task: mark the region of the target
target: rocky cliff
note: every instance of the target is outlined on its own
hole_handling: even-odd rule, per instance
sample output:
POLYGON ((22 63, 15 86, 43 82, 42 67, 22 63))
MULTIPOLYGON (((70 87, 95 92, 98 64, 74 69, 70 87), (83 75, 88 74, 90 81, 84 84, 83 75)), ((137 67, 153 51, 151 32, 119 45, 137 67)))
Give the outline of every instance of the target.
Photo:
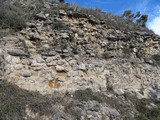
MULTIPOLYGON (((24 114, 22 115, 23 119, 38 119, 71 120, 126 120, 143 119, 139 117, 142 114, 136 106, 134 101, 148 101, 143 103, 151 108, 157 108, 160 97, 159 89, 160 75, 160 37, 147 29, 137 26, 133 23, 127 24, 126 21, 121 18, 95 10, 87 10, 73 5, 48 2, 41 3, 41 9, 37 10, 37 4, 32 4, 23 2, 18 4, 20 4, 24 7, 28 6, 32 9, 33 15, 30 20, 27 20, 25 28, 12 34, 3 35, 1 38, 1 47, 0 51, 1 55, 1 87, 5 86, 5 84, 17 85, 18 91, 24 89, 30 92, 38 92, 38 94, 45 96, 36 99, 45 99, 41 102, 34 106, 27 102, 25 108, 24 114), (120 24, 118 20, 125 22, 120 24), (47 101, 46 98, 54 100, 47 101), (43 112, 43 108, 48 110, 43 112), (57 103, 56 99, 60 99, 57 103), (45 108, 43 105, 45 102, 45 108), (100 17, 97 16, 99 13, 100 17), (36 11, 34 15, 34 10, 36 11)), ((2 113, 3 119, 10 119, 10 117, 2 113)), ((14 116, 14 119, 19 119, 18 117, 14 116)))

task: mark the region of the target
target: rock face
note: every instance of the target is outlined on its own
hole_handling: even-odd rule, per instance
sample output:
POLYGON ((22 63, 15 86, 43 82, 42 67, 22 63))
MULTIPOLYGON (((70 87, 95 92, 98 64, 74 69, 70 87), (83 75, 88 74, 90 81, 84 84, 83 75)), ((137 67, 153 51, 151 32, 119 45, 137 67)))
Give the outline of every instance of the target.
MULTIPOLYGON (((160 83, 160 37, 156 35, 141 31, 136 32, 132 31, 128 32, 128 33, 111 28, 110 29, 105 24, 101 25, 101 21, 92 15, 88 17, 84 14, 71 11, 59 10, 54 16, 55 20, 51 17, 51 13, 46 10, 43 11, 35 16, 36 20, 29 21, 27 28, 19 32, 15 35, 3 37, 2 40, 6 42, 5 47, 0 47, 0 83, 5 77, 5 80, 14 84, 15 84, 21 88, 30 91, 37 91, 41 94, 46 95, 52 95, 56 92, 63 94, 67 93, 73 97, 72 94, 80 90, 90 89, 95 92, 101 92, 109 98, 116 99, 123 98, 126 92, 132 92, 142 98, 148 98, 150 94, 151 85, 158 84, 160 83), (56 21, 60 21, 62 24, 66 24, 70 27, 67 30, 56 21), (111 90, 113 94, 106 94, 106 92, 111 90), (52 30, 52 24, 56 24, 52 30), (55 27, 63 27, 58 30, 55 27), (5 60, 7 63, 4 67, 4 62, 5 60), (143 91, 142 95, 139 91, 143 91)), ((75 111, 80 111, 81 117, 78 117, 82 120, 108 120, 113 119, 118 120, 123 119, 121 113, 117 109, 110 106, 105 103, 98 102, 92 99, 77 104, 75 99, 73 103, 78 106, 83 106, 81 107, 74 107, 75 111)), ((52 5, 45 2, 44 7, 46 9, 52 9, 56 3, 52 5)), ((160 100, 160 95, 159 91, 152 90, 155 94, 157 102, 160 100)), ((54 117, 54 119, 59 120, 63 115, 57 112, 54 117)), ((130 117, 128 119, 134 119, 130 117)))

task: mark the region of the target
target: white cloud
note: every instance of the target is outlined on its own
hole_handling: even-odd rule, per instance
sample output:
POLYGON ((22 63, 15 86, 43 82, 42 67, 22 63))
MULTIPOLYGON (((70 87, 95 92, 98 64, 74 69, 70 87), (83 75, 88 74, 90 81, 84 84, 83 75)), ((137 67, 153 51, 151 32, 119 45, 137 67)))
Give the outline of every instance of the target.
POLYGON ((156 34, 160 35, 160 6, 158 5, 159 6, 155 6, 155 7, 151 13, 149 15, 150 19, 147 25, 149 29, 153 30, 156 34))
POLYGON ((160 35, 160 16, 159 16, 157 17, 156 17, 153 19, 148 23, 148 27, 152 30, 157 34, 160 35))

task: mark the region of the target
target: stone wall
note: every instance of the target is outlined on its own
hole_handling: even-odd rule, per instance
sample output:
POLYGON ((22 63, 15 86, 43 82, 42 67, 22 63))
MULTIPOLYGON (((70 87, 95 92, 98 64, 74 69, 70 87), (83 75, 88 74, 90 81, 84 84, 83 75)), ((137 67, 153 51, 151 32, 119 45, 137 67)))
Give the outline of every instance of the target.
MULTIPOLYGON (((67 91, 72 92, 81 89, 90 88, 95 91, 103 91, 107 90, 109 86, 116 90, 119 89, 123 91, 138 91, 143 88, 144 91, 153 84, 158 82, 160 76, 159 72, 160 70, 156 62, 151 56, 159 53, 159 37, 155 35, 144 32, 134 32, 126 33, 116 30, 107 28, 107 26, 101 26, 97 21, 94 25, 88 22, 88 18, 70 18, 64 10, 60 10, 58 15, 53 19, 59 20, 61 23, 70 25, 70 29, 66 30, 53 30, 47 21, 52 20, 52 17, 44 17, 46 19, 29 22, 27 28, 18 33, 14 36, 7 36, 2 39, 6 42, 4 50, 8 53, 5 55, 6 65, 6 69, 5 76, 9 82, 14 83, 22 88, 33 91, 38 91, 43 94, 50 94, 56 91, 64 93, 67 91)), ((44 16, 50 16, 47 12, 44 16)))

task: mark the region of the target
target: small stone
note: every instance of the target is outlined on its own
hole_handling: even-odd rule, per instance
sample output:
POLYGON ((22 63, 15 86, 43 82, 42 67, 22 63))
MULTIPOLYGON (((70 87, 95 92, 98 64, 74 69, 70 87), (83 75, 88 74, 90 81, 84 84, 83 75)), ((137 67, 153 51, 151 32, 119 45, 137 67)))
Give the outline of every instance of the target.
POLYGON ((21 70, 23 67, 23 65, 19 64, 18 64, 14 66, 16 70, 21 70))
POLYGON ((86 70, 86 65, 83 63, 82 62, 79 66, 79 70, 86 71, 87 69, 86 70))
POLYGON ((38 63, 36 59, 35 59, 31 61, 31 66, 34 67, 38 67, 46 65, 43 63, 38 63))
POLYGON ((46 61, 40 57, 38 58, 36 58, 37 63, 42 63, 46 61))
POLYGON ((39 33, 35 32, 30 32, 32 33, 28 33, 28 38, 33 41, 37 41, 35 40, 40 39, 40 37, 39 33))
POLYGON ((59 10, 59 15, 66 15, 67 13, 63 10, 59 10))
POLYGON ((106 75, 110 75, 110 71, 108 70, 104 70, 104 74, 106 75))
POLYGON ((55 56, 57 53, 54 51, 46 51, 48 50, 41 52, 41 55, 46 56, 55 56))
POLYGON ((12 59, 12 63, 19 64, 21 61, 19 57, 13 57, 12 59))
POLYGON ((37 66, 32 68, 34 71, 39 71, 45 68, 42 66, 37 66))
POLYGON ((95 57, 96 55, 93 53, 90 54, 91 57, 95 57))
POLYGON ((100 109, 100 106, 98 102, 96 101, 88 101, 86 105, 87 109, 91 111, 97 111, 97 113, 100 109))
POLYGON ((49 63, 53 61, 53 58, 51 57, 47 57, 46 62, 49 63))
POLYGON ((99 24, 99 20, 95 17, 92 15, 90 15, 88 21, 90 23, 94 25, 97 24, 99 24))
POLYGON ((114 91, 116 95, 121 96, 119 95, 124 95, 124 91, 121 89, 115 89, 114 91))
POLYGON ((50 9, 50 5, 46 3, 44 4, 44 8, 50 9))
POLYGON ((116 109, 107 107, 103 107, 102 112, 103 110, 103 113, 116 117, 119 117, 121 115, 119 113, 116 109))
POLYGON ((133 52, 137 53, 135 52, 139 51, 135 48, 133 48, 133 52))
POLYGON ((147 63, 152 65, 153 64, 154 64, 153 60, 150 58, 146 58, 143 60, 147 63))
POLYGON ((62 33, 62 38, 66 39, 69 38, 69 37, 68 33, 62 33))
POLYGON ((31 77, 32 75, 32 73, 30 71, 26 70, 25 70, 21 72, 21 75, 24 77, 31 77))
POLYGON ((5 58, 6 62, 10 63, 12 59, 12 56, 11 55, 7 55, 5 58))
POLYGON ((36 13, 36 18, 43 20, 46 20, 46 16, 41 12, 37 14, 36 13))
POLYGON ((51 56, 55 56, 56 54, 56 52, 54 51, 49 51, 48 55, 51 56))
POLYGON ((84 31, 82 30, 78 30, 78 36, 82 38, 83 36, 84 38, 84 31))
POLYGON ((57 63, 59 65, 64 65, 65 63, 65 61, 63 60, 58 60, 57 63))
POLYGON ((28 27, 32 28, 36 28, 36 25, 34 23, 30 23, 28 22, 26 23, 28 27))
POLYGON ((64 54, 65 53, 68 53, 68 50, 67 49, 63 49, 64 54))
POLYGON ((56 71, 59 72, 65 72, 66 71, 64 67, 57 65, 56 67, 56 71))

